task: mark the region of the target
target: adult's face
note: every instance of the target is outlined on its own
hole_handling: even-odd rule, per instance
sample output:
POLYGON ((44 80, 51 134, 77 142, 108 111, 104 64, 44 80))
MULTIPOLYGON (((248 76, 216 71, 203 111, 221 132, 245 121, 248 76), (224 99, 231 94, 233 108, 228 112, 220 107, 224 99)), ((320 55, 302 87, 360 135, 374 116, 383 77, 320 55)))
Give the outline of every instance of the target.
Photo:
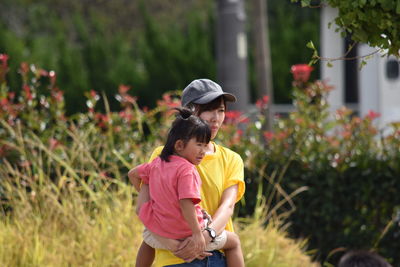
POLYGON ((215 138, 225 118, 225 106, 223 101, 221 98, 221 102, 220 105, 216 108, 211 110, 203 111, 199 114, 199 117, 204 120, 209 124, 211 131, 211 139, 215 138))

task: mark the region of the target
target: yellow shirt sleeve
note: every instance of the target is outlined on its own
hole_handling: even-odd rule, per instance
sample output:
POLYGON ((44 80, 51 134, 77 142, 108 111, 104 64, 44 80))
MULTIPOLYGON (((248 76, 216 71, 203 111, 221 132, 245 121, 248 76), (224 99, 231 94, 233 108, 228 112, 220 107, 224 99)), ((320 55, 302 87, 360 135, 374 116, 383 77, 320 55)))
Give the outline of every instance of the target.
POLYGON ((233 154, 231 159, 231 163, 228 165, 226 179, 224 185, 224 190, 234 185, 238 185, 238 191, 236 201, 237 203, 243 196, 245 191, 244 174, 244 166, 243 161, 239 155, 240 154, 234 153, 233 154))

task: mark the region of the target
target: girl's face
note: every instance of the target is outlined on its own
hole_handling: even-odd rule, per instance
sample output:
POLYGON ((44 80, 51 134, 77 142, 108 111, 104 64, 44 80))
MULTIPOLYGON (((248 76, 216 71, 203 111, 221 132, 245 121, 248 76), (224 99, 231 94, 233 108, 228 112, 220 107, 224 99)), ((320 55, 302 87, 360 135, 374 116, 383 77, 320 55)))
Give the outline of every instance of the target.
POLYGON ((225 106, 223 101, 221 98, 221 102, 220 105, 216 109, 204 111, 203 112, 199 114, 199 117, 204 120, 209 124, 211 131, 211 139, 215 138, 225 118, 225 106))
POLYGON ((185 145, 182 140, 178 140, 176 144, 175 145, 175 152, 180 156, 186 159, 192 163, 192 164, 196 165, 200 164, 201 160, 204 158, 207 147, 207 143, 200 142, 195 139, 197 138, 191 138, 185 145))

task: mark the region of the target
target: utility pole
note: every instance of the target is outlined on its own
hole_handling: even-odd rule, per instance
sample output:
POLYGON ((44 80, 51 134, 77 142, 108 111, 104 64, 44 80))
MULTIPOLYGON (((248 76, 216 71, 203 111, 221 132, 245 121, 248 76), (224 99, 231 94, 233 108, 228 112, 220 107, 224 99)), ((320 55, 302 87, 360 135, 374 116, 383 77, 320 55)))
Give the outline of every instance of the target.
POLYGON ((217 0, 217 34, 216 38, 217 42, 217 79, 225 91, 235 94, 238 101, 229 106, 234 110, 247 111, 249 103, 248 74, 247 71, 247 41, 245 25, 246 16, 244 6, 244 0, 217 0))
POLYGON ((266 123, 265 127, 267 131, 272 129, 273 121, 273 112, 272 108, 273 102, 273 88, 272 75, 270 51, 269 36, 268 26, 267 7, 267 0, 254 0, 252 8, 253 10, 253 22, 254 27, 253 36, 255 43, 255 59, 256 67, 257 85, 258 89, 257 90, 259 98, 265 95, 269 96, 269 101, 268 105, 269 107, 266 111, 266 123))

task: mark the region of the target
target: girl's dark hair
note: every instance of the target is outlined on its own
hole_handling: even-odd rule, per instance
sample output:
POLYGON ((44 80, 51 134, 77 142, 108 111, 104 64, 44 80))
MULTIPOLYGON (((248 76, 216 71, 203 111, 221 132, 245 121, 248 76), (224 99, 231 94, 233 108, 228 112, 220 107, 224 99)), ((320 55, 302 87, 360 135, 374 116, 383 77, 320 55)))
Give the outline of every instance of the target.
POLYGON ((225 109, 226 107, 226 102, 224 97, 222 96, 221 96, 217 98, 208 103, 204 104, 201 104, 189 103, 186 107, 193 111, 196 115, 200 115, 202 112, 207 111, 214 110, 220 107, 221 103, 221 101, 223 102, 225 109))
POLYGON ((170 130, 169 131, 166 143, 160 155, 161 159, 168 162, 169 160, 169 156, 174 153, 174 148, 176 141, 181 140, 186 144, 190 139, 195 138, 197 142, 205 143, 209 143, 211 138, 211 131, 207 123, 199 117, 195 116, 191 110, 187 108, 174 108, 179 112, 176 114, 176 118, 173 122, 170 130))

